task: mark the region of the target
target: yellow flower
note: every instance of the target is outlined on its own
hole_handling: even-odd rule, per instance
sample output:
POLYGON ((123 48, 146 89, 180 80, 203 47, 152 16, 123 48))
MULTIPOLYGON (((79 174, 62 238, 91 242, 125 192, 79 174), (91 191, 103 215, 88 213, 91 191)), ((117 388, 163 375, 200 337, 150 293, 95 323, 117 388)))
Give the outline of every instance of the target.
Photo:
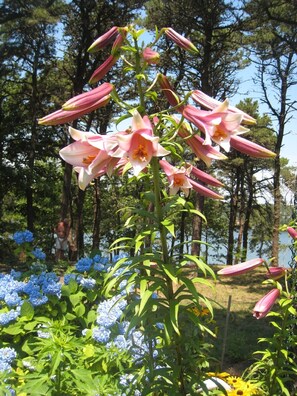
POLYGON ((208 316, 210 313, 211 312, 207 309, 209 308, 204 307, 200 309, 197 308, 197 307, 193 307, 189 309, 198 317, 199 316, 208 316))
POLYGON ((226 380, 228 384, 235 388, 236 389, 237 389, 243 386, 245 383, 240 377, 234 376, 229 376, 226 380))
POLYGON ((230 377, 230 374, 226 372, 220 372, 222 373, 216 372, 209 372, 208 371, 207 376, 220 378, 223 379, 227 379, 225 378, 230 377))

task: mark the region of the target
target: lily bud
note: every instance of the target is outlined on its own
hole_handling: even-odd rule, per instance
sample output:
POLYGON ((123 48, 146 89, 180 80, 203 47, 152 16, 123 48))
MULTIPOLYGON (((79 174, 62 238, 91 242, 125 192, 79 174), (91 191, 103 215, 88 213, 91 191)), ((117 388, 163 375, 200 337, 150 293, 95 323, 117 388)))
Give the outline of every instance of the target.
POLYGON ((112 47, 111 54, 111 55, 115 55, 117 54, 125 39, 127 35, 128 29, 126 28, 122 28, 121 27, 120 32, 117 36, 115 41, 112 47))
POLYGON ((276 154, 269 150, 255 143, 241 137, 237 135, 232 135, 230 139, 230 143, 231 147, 244 154, 257 158, 273 158, 277 155, 276 154))
MULTIPOLYGON (((167 77, 159 73, 158 77, 158 81, 163 92, 171 106, 175 107, 178 106, 181 101, 179 97, 174 91, 167 77)), ((176 109, 181 112, 183 111, 184 106, 181 106, 176 109)))
POLYGON ((167 37, 168 37, 173 41, 180 47, 190 52, 198 54, 198 50, 190 40, 181 35, 171 28, 165 28, 164 30, 167 37))
POLYGON ((239 264, 228 266, 222 269, 217 272, 218 275, 227 276, 231 276, 240 275, 247 272, 256 267, 262 265, 265 260, 261 258, 256 258, 239 264))
POLYGON ((89 82, 91 84, 95 83, 103 78, 117 61, 118 60, 118 56, 116 56, 110 55, 103 64, 102 64, 95 70, 90 79, 89 82))
POLYGON ((205 183, 216 187, 221 187, 224 185, 220 181, 215 178, 207 173, 193 166, 191 168, 191 174, 193 174, 195 176, 200 180, 205 183))
POLYGON ((266 272, 266 277, 275 280, 277 280, 281 278, 285 275, 286 271, 286 269, 282 267, 269 267, 268 270, 267 274, 266 272))
POLYGON ((43 125, 57 125, 67 123, 79 118, 84 115, 89 113, 99 108, 104 106, 108 103, 110 99, 110 94, 97 101, 93 105, 83 109, 69 111, 67 110, 61 109, 50 114, 38 120, 38 124, 43 125))
POLYGON ((105 47, 114 40, 118 33, 118 27, 114 26, 109 30, 94 41, 92 45, 88 48, 88 52, 96 52, 105 47))
POLYGON ((278 289, 273 289, 269 292, 263 297, 258 301, 253 310, 253 316, 257 318, 258 319, 265 317, 271 309, 274 304, 276 300, 280 295, 280 290, 278 289))
POLYGON ((224 197, 211 190, 204 186, 200 184, 189 178, 189 181, 195 191, 202 196, 209 198, 216 199, 223 199, 224 197))
POLYGON ((110 93, 113 89, 114 88, 112 84, 105 82, 100 86, 90 91, 83 93, 72 98, 62 105, 63 110, 82 110, 90 106, 91 106, 103 98, 110 93))
POLYGON ((158 64, 160 60, 160 54, 157 52, 153 50, 149 47, 146 47, 143 51, 142 56, 145 61, 146 62, 151 65, 152 64, 158 64))
POLYGON ((289 227, 288 226, 287 231, 291 237, 295 240, 297 240, 297 232, 293 227, 289 227))

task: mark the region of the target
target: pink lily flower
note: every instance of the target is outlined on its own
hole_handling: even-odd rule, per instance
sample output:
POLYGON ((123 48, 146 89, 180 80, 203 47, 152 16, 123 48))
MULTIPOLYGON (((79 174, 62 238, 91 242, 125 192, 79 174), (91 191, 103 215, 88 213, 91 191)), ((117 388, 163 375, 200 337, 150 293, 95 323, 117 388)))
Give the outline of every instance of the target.
POLYGON ((297 240, 297 231, 292 227, 287 227, 287 231, 291 237, 295 240, 297 240))
POLYGON ((230 143, 231 135, 247 132, 248 130, 240 125, 243 117, 241 114, 233 113, 228 112, 228 103, 226 100, 221 106, 211 111, 202 110, 190 105, 185 106, 182 113, 187 120, 191 122, 205 134, 205 144, 211 145, 211 141, 214 141, 228 152, 230 149, 230 143))
POLYGON ((90 84, 96 83, 106 75, 112 67, 117 61, 119 57, 117 54, 117 56, 113 55, 110 55, 94 72, 91 77, 89 81, 90 84))
MULTIPOLYGON (((149 119, 147 116, 141 117, 139 113, 135 110, 132 121, 132 133, 128 134, 120 134, 117 136, 119 147, 128 157, 136 176, 144 169, 147 167, 153 156, 160 157, 170 154, 170 152, 166 150, 158 143, 159 137, 153 135, 153 130, 149 119)), ((118 155, 116 152, 114 156, 118 155)))
POLYGON ((92 45, 88 48, 88 52, 96 52, 101 49, 105 47, 114 40, 115 37, 117 36, 119 28, 115 26, 114 26, 105 33, 95 40, 92 45))
POLYGON ((275 280, 277 280, 281 278, 285 275, 286 271, 286 268, 280 267, 269 267, 268 270, 267 274, 266 272, 266 277, 275 280))
POLYGON ((75 171, 79 173, 79 187, 84 190, 90 182, 92 180, 107 172, 111 172, 111 169, 115 167, 121 158, 113 157, 112 155, 114 151, 118 149, 118 144, 116 138, 116 134, 104 135, 100 135, 89 132, 85 132, 69 127, 70 136, 76 141, 60 150, 60 155, 65 161, 73 166, 75 171))
POLYGON ((187 197, 192 188, 201 195, 209 198, 216 199, 220 199, 224 198, 215 192, 200 184, 189 178, 191 171, 192 166, 186 167, 188 168, 183 167, 179 169, 173 166, 165 160, 160 160, 159 162, 167 177, 169 181, 170 195, 176 194, 180 190, 184 192, 187 197))
MULTIPOLYGON (((196 103, 209 110, 213 110, 223 104, 219 101, 198 90, 196 90, 192 92, 191 96, 196 103)), ((238 113, 242 115, 243 116, 242 121, 246 123, 247 124, 256 124, 256 120, 252 117, 246 113, 233 106, 228 106, 228 111, 234 113, 238 113)))
POLYGON ((244 154, 257 158, 273 158, 277 155, 276 154, 269 150, 257 144, 239 136, 232 135, 230 139, 230 143, 231 147, 244 154))
POLYGON ((181 101, 177 94, 174 91, 172 86, 169 81, 167 77, 161 74, 159 74, 157 79, 160 85, 162 91, 166 97, 168 101, 172 107, 177 107, 178 112, 179 110, 181 113, 184 107, 183 105, 179 106, 177 105, 179 105, 181 101))
POLYGON ((192 150, 198 158, 202 160, 209 168, 212 160, 226 160, 228 156, 226 156, 214 147, 210 145, 206 145, 204 139, 197 135, 192 134, 189 124, 184 122, 181 126, 179 126, 178 132, 179 136, 183 138, 187 144, 191 147, 192 150))
POLYGON ((192 190, 192 186, 188 178, 189 173, 190 169, 189 168, 187 169, 183 167, 179 169, 173 166, 165 160, 160 160, 159 162, 167 177, 169 182, 169 187, 170 195, 174 195, 175 194, 180 190, 184 193, 186 197, 189 195, 190 191, 191 188, 192 190))
POLYGON ((72 98, 62 105, 62 109, 65 110, 69 111, 74 110, 82 110, 87 108, 100 100, 110 94, 114 87, 112 84, 105 82, 100 86, 90 91, 83 93, 72 98))
POLYGON ((218 275, 227 276, 233 276, 240 275, 249 271, 254 268, 259 266, 263 264, 265 260, 261 258, 256 258, 239 264, 228 266, 222 269, 217 272, 218 275))
POLYGON ((198 179, 207 184, 217 187, 222 187, 223 185, 224 184, 212 176, 201 170, 193 166, 191 168, 191 174, 192 174, 198 178, 198 179))
POLYGON ((106 95, 106 96, 100 99, 94 103, 92 105, 82 109, 74 110, 69 111, 69 110, 60 109, 38 120, 38 124, 43 125, 57 125, 67 123, 77 119, 84 115, 89 113, 99 108, 106 106, 110 99, 110 95, 106 95))
POLYGON ((258 319, 260 319, 266 316, 271 309, 277 299, 280 295, 280 290, 275 288, 270 291, 263 297, 258 301, 253 310, 253 316, 257 318, 258 319))
POLYGON ((153 50, 149 47, 146 47, 143 51, 142 56, 144 60, 144 61, 150 65, 154 64, 158 64, 160 60, 160 54, 157 52, 153 50))
POLYGON ((190 52, 198 54, 197 53, 199 52, 192 42, 183 36, 181 35, 171 28, 164 28, 165 33, 168 38, 169 38, 174 42, 180 47, 190 52))

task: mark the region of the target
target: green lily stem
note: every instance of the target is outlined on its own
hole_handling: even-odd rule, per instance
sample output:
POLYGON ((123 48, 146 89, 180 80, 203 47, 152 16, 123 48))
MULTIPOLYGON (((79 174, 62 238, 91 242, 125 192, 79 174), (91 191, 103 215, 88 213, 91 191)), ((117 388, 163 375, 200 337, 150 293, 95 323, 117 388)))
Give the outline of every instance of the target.
POLYGON ((269 389, 270 395, 277 395, 280 389, 279 388, 277 378, 279 372, 279 368, 281 370, 283 369, 282 365, 280 368, 280 363, 279 361, 281 357, 282 352, 281 351, 284 347, 283 343, 286 338, 287 328, 287 323, 289 315, 289 311, 287 306, 286 306, 284 311, 281 329, 277 344, 278 345, 278 349, 276 353, 276 357, 274 361, 274 367, 275 369, 270 384, 271 384, 269 389))
MULTIPOLYGON (((157 157, 152 157, 151 164, 153 176, 154 189, 155 203, 155 211, 159 230, 162 249, 163 261, 163 265, 165 266, 170 263, 170 259, 168 249, 166 235, 166 229, 162 223, 163 221, 162 209, 161 200, 160 177, 160 173, 159 165, 157 157)), ((179 336, 174 331, 173 339, 177 361, 177 364, 179 368, 179 375, 178 373, 180 395, 186 395, 186 394, 182 364, 182 354, 180 350, 179 343, 179 336)), ((174 296, 173 283, 170 277, 165 273, 165 277, 167 284, 167 296, 169 305, 170 307, 170 301, 174 300, 174 296)))
POLYGON ((135 57, 135 70, 136 74, 137 88, 139 96, 140 104, 141 108, 141 112, 143 112, 145 108, 145 99, 142 85, 140 76, 141 72, 140 56, 140 52, 137 40, 138 39, 134 38, 134 45, 136 50, 135 57))

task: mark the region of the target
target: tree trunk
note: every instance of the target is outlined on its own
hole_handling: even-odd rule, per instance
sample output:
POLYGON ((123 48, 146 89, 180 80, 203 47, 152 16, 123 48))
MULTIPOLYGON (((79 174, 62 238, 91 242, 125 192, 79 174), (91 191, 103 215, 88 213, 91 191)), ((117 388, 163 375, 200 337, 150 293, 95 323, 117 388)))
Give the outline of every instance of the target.
POLYGON ((280 159, 278 155, 275 159, 275 165, 273 181, 274 186, 273 193, 274 204, 273 221, 272 247, 272 256, 274 259, 271 264, 277 267, 279 260, 279 233, 280 223, 281 209, 280 211, 281 205, 280 180, 280 159))
POLYGON ((234 240, 234 230, 236 222, 237 211, 238 205, 238 194, 240 185, 239 172, 239 168, 236 168, 236 171, 234 177, 233 186, 235 183, 235 189, 233 194, 231 191, 230 204, 230 213, 229 217, 228 236, 228 242, 227 251, 226 264, 233 264, 233 260, 234 240))

